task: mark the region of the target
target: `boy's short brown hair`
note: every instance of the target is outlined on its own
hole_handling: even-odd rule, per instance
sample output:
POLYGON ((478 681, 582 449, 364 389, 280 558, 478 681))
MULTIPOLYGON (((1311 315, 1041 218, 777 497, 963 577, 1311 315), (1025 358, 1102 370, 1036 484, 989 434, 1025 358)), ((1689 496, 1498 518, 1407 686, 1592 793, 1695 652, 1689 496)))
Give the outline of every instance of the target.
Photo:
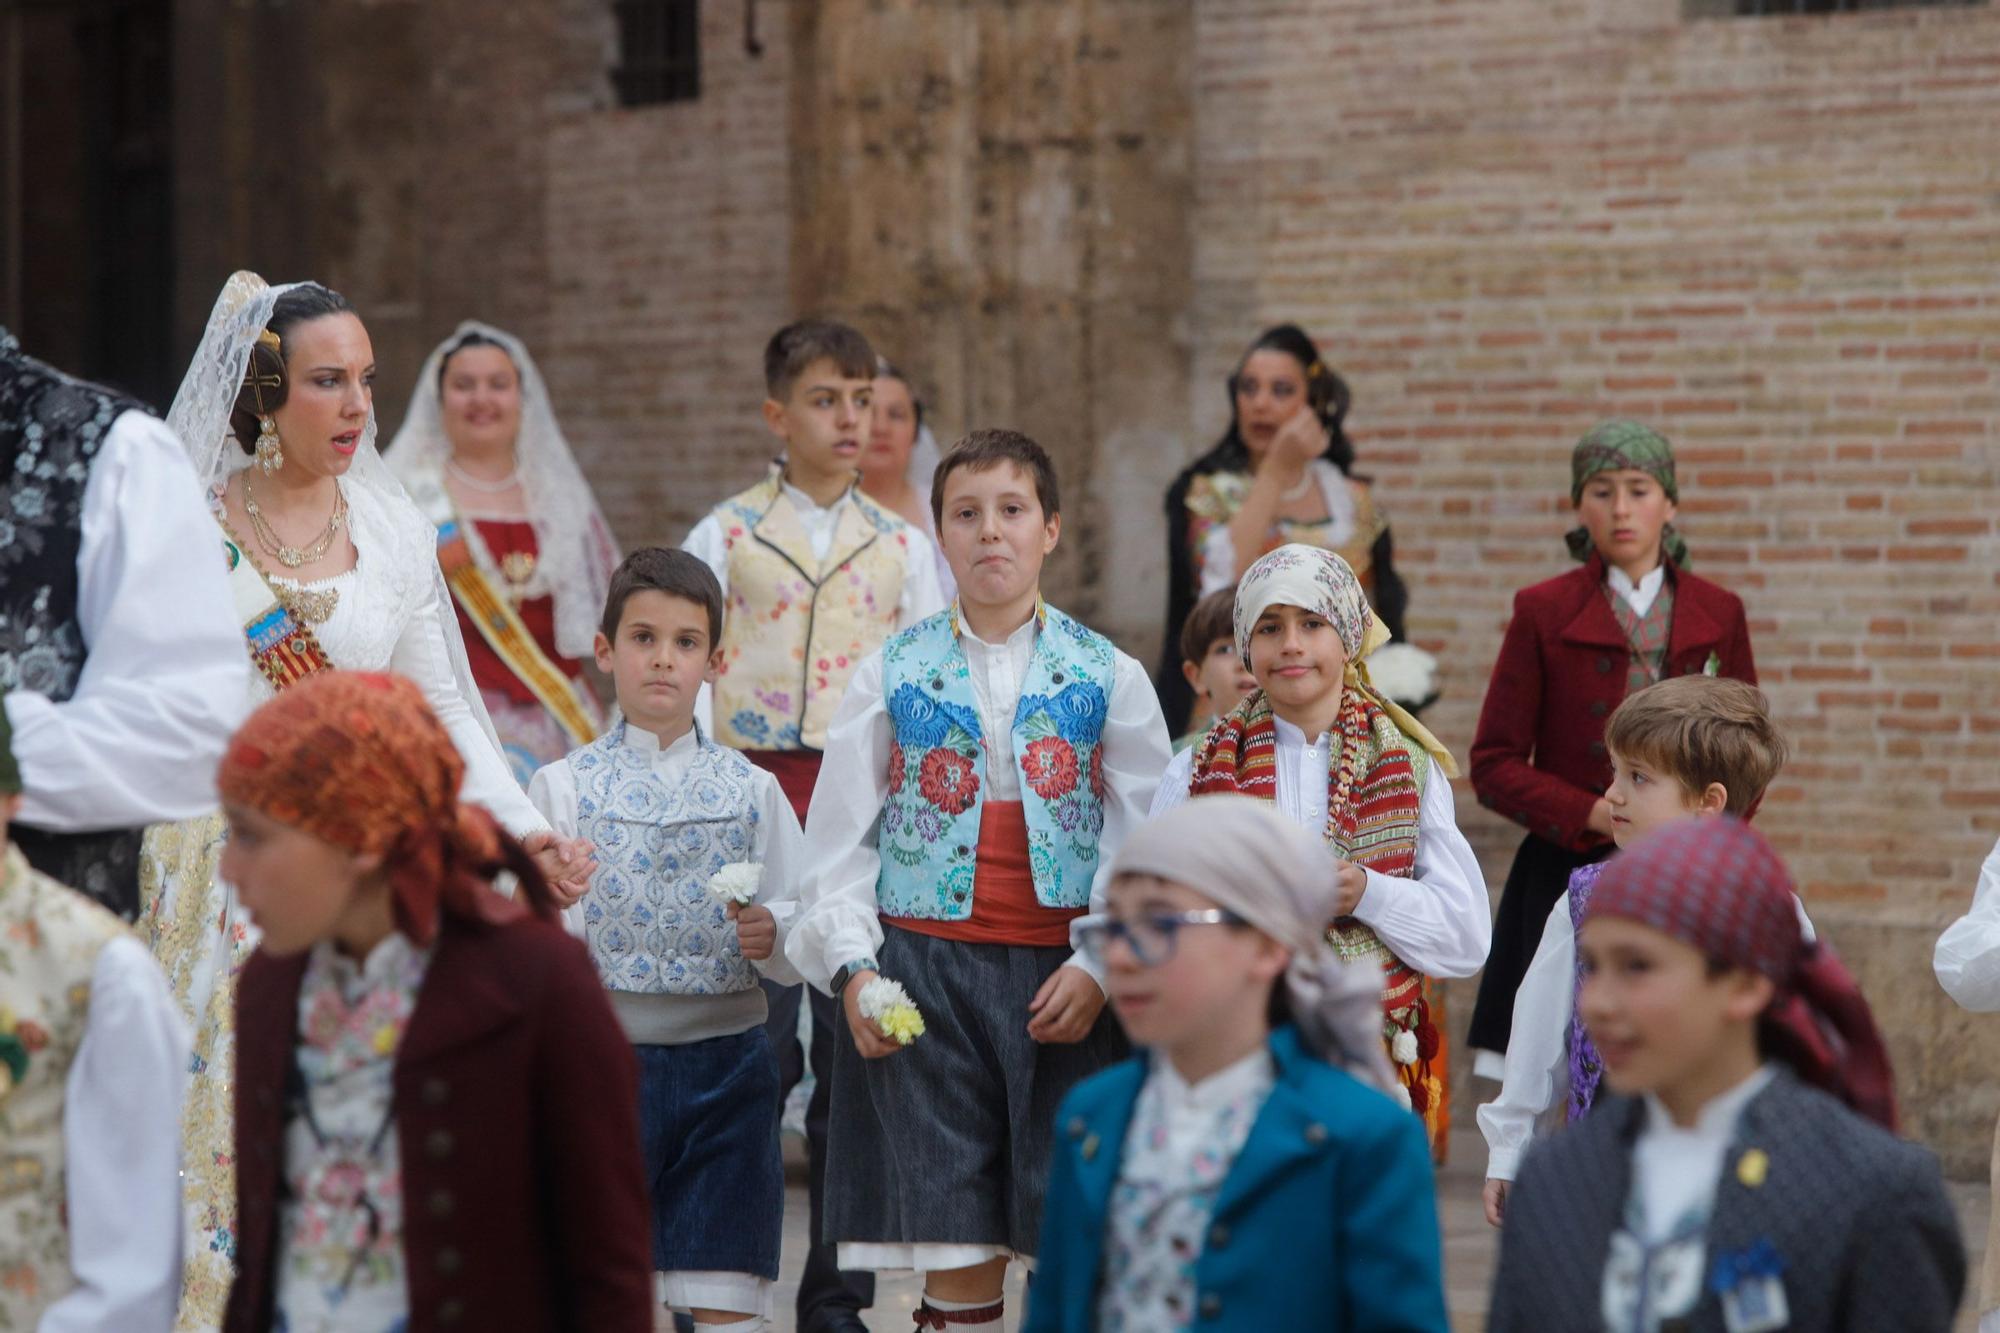
POLYGON ((972 431, 944 454, 934 471, 931 490, 931 504, 935 526, 942 530, 945 484, 951 472, 960 469, 983 471, 1005 462, 1013 463, 1031 477, 1045 521, 1059 514, 1059 496, 1054 466, 1045 450, 1031 438, 1018 431, 988 428, 972 431))
POLYGON ((1726 812, 1744 818, 1756 805, 1787 759, 1788 745, 1770 718, 1767 698, 1756 687, 1737 680, 1696 675, 1665 679, 1628 696, 1608 719, 1605 740, 1607 749, 1627 760, 1650 766, 1673 777, 1689 794, 1698 795, 1713 782, 1726 788, 1726 812))
POLYGON ((765 349, 764 368, 768 397, 779 402, 785 401, 801 376, 816 360, 832 361, 844 377, 869 381, 876 377, 877 356, 865 336, 851 326, 832 320, 808 319, 789 324, 772 336, 765 349))
POLYGON ((710 634, 709 649, 712 653, 720 644, 723 618, 723 594, 717 577, 703 560, 683 550, 646 546, 630 553, 612 574, 600 628, 606 639, 615 641, 625 605, 636 591, 652 590, 689 601, 705 610, 710 634))
POLYGON ((1213 643, 1219 639, 1228 640, 1234 648, 1234 614, 1235 588, 1233 584, 1227 588, 1210 593, 1197 602, 1184 620, 1180 635, 1180 645, 1183 661, 1199 666, 1204 662, 1213 643))

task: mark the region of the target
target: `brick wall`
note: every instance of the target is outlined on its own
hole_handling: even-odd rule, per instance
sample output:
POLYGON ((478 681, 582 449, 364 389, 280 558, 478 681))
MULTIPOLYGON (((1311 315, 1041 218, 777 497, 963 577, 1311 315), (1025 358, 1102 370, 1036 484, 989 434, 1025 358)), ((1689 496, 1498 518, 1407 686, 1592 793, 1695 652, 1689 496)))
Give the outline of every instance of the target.
POLYGON ((623 543, 676 543, 714 503, 755 480, 776 446, 761 421, 763 343, 791 316, 787 4, 764 0, 756 5, 762 56, 745 52, 743 0, 703 4, 702 95, 695 101, 627 109, 613 108, 604 78, 615 42, 606 5, 564 0, 573 41, 594 42, 604 58, 592 72, 597 92, 573 91, 573 105, 553 115, 546 143, 549 298, 542 361, 565 426, 623 543))
MULTIPOLYGON (((1565 569, 1568 447, 1595 418, 1628 413, 1660 424, 1679 447, 1682 523, 1700 570, 1746 598, 1763 682, 1797 754, 1758 821, 1789 856, 1809 908, 1863 975, 1889 1029, 1911 1124, 1963 1170, 1981 1168, 2000 1092, 2000 1025, 1959 1015, 1929 977, 1930 942, 1967 901, 1979 862, 2000 832, 2000 545, 1994 534, 2000 323, 2000 219, 1991 144, 2000 133, 2000 11, 1955 8, 1788 20, 1683 21, 1680 0, 1237 3, 1197 5, 1194 410, 1205 434, 1222 423, 1216 385, 1258 327, 1279 317, 1304 321, 1354 386, 1357 447, 1396 523, 1398 564, 1412 583, 1411 633, 1443 657, 1447 695, 1430 718, 1463 755, 1515 588, 1565 569)), ((1461 790, 1460 810, 1497 886, 1519 835, 1461 790)))

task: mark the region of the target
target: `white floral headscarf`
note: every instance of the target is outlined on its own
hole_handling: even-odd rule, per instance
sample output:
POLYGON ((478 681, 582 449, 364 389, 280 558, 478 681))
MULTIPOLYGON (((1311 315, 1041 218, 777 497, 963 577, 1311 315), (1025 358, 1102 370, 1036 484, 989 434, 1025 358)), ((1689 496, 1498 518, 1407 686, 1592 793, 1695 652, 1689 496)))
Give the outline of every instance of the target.
POLYGON ((1390 633, 1370 607, 1357 575, 1341 556, 1317 546, 1294 542, 1280 547, 1255 561, 1237 583, 1234 616, 1235 638, 1241 661, 1249 666, 1251 634, 1260 616, 1273 605, 1292 605, 1323 617, 1337 630, 1347 657, 1344 685, 1363 694, 1387 712, 1403 732, 1432 755, 1449 776, 1457 776, 1457 765, 1447 749, 1411 714, 1375 689, 1368 677, 1365 661, 1372 653, 1390 640, 1390 633))

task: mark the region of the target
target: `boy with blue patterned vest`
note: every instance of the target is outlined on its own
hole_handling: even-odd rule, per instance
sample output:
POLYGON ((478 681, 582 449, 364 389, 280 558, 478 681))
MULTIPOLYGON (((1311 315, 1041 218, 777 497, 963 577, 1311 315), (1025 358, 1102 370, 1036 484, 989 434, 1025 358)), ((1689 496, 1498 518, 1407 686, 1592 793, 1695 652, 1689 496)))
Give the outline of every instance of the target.
MULTIPOLYGON (((860 451, 870 435, 876 355, 863 334, 837 321, 803 320, 779 330, 766 345, 764 423, 784 446, 779 461, 757 485, 723 502, 694 528, 683 545, 707 563, 721 584, 727 609, 717 679, 698 705, 697 717, 722 740, 777 776, 801 823, 805 820, 832 715, 858 665, 890 636, 943 608, 933 548, 928 537, 858 490, 860 451)), ((872 1278, 837 1272, 830 1249, 815 1246, 809 1254, 796 1308, 801 1333, 846 1333, 859 1327, 857 1311, 872 1302, 872 1278)), ((826 1091, 833 1059, 829 1032, 839 1021, 830 1001, 814 998, 811 1065, 817 1080, 806 1120, 815 1198, 824 1175, 826 1091)), ((796 1037, 802 988, 766 987, 785 1092, 804 1074, 796 1037)))
POLYGON ((940 462, 931 495, 942 546, 958 584, 958 604, 897 635, 858 669, 829 731, 826 765, 812 801, 804 905, 786 948, 798 970, 846 1009, 832 1084, 831 1171, 821 1226, 846 1267, 926 1273, 918 1326, 999 1325, 1007 1261, 1032 1257, 1038 1239, 1053 1116, 1068 1087, 1123 1054, 1096 970, 1068 947, 1070 922, 1101 902, 1104 872, 1126 832, 1143 818, 1170 751, 1164 720, 1143 668, 1104 638, 1040 601, 1039 574, 1061 528, 1053 466, 1037 443, 1013 431, 985 430, 965 439, 940 462), (879 972, 904 985, 928 1027, 906 1050, 861 1013, 859 994, 879 972))
POLYGON ((173 1326, 181 1285, 180 1116, 190 1053, 190 1035, 155 961, 127 927, 92 900, 33 869, 6 835, 23 799, 9 722, 0 708, 0 1008, 0 1328, 164 1333, 173 1326))
POLYGON ((776 1065, 764 1028, 766 1004, 759 973, 797 983, 780 950, 800 865, 802 833, 775 778, 705 734, 694 718, 697 690, 716 672, 723 619, 721 591, 708 567, 687 552, 648 548, 633 552, 614 574, 596 647, 597 665, 613 677, 623 720, 607 734, 535 774, 528 795, 556 830, 594 843, 598 862, 589 893, 572 909, 639 1060, 642 1144, 654 1206, 653 1253, 662 1302, 711 1330, 758 1333, 769 1326, 771 1284, 777 1277, 783 1204, 776 1065), (716 876, 731 866, 748 866, 752 901, 723 901, 716 876))

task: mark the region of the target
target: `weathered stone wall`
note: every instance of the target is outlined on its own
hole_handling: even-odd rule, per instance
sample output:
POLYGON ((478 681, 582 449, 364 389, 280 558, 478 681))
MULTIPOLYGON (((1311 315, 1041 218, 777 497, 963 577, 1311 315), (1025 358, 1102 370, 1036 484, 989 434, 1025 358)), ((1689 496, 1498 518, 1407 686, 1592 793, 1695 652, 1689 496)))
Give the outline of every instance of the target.
POLYGON ((1049 595, 1151 657, 1164 593, 1157 511, 1185 429, 1190 186, 1190 5, 1174 0, 1029 0, 1008 4, 967 4, 941 0, 826 0, 792 9, 801 78, 794 95, 793 304, 850 318, 922 385, 944 444, 968 426, 1011 426, 1048 447, 1060 468, 1066 535, 1049 571, 1049 595))
MULTIPOLYGON (((1746 598, 1761 677, 1797 753, 1758 820, 1790 858, 1808 907, 1863 975, 1890 1036, 1909 1122, 1961 1171, 1982 1171, 2000 1094, 2000 1023, 1958 1017, 1929 975, 1935 932, 1965 905, 1980 860, 2000 832, 2000 705, 1994 424, 2000 363, 2000 216, 1990 144, 2000 133, 2000 11, 1949 7, 1787 20, 1685 20, 1681 0, 1243 1, 1198 5, 1194 320, 1196 386, 1217 385, 1256 328, 1280 316, 1304 321, 1355 386, 1357 447, 1396 523, 1398 563, 1412 583, 1411 633, 1444 658, 1447 696, 1428 719, 1464 755, 1515 588, 1566 568, 1567 449, 1593 419, 1624 413, 1660 423, 1681 451, 1682 523, 1700 570, 1746 598)), ((1474 805, 1462 784, 1459 808, 1497 887, 1520 833, 1474 805)), ((1220 398, 1196 395, 1203 436, 1220 423, 1220 398)))

